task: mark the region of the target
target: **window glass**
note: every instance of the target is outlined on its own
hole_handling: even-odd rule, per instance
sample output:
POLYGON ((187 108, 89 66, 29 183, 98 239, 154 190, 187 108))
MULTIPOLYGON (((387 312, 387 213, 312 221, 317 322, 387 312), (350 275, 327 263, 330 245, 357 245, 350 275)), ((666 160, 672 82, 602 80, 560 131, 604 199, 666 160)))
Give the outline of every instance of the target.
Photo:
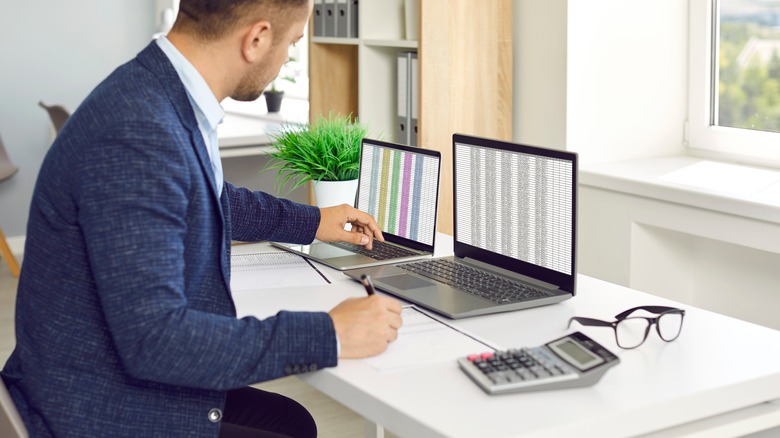
POLYGON ((715 16, 717 33, 717 57, 713 57, 716 64, 717 89, 713 90, 715 104, 712 108, 712 124, 718 126, 776 132, 780 132, 780 0, 719 0, 715 16))

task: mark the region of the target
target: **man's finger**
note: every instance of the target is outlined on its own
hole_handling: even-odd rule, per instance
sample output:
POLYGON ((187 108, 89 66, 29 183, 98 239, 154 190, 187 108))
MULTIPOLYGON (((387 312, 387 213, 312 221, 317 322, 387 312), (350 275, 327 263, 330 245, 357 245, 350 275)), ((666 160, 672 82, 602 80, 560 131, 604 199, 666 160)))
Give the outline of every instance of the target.
POLYGON ((375 238, 381 241, 384 241, 383 235, 379 226, 373 218, 369 215, 363 212, 357 211, 358 214, 348 220, 355 225, 359 225, 369 229, 375 238))
POLYGON ((370 236, 366 234, 353 231, 342 230, 337 232, 336 241, 340 241, 352 243, 358 245, 362 245, 366 246, 371 250, 370 245, 372 241, 370 236))

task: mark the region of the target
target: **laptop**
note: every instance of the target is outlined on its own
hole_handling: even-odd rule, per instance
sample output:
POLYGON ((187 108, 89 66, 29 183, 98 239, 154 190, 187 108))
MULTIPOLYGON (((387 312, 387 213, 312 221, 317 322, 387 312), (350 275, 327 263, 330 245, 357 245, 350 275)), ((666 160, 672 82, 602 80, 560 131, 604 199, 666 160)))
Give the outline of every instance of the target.
POLYGON ((440 152, 364 138, 361 147, 358 188, 354 207, 370 214, 376 219, 385 238, 385 242, 374 241, 372 250, 368 250, 363 246, 340 242, 324 242, 315 240, 312 244, 306 245, 271 242, 276 246, 324 264, 338 270, 351 269, 432 257, 435 240, 441 156, 440 152))
POLYGON ((569 152, 456 134, 453 138, 454 257, 430 258, 425 261, 346 271, 346 275, 357 280, 364 274, 371 277, 376 288, 453 319, 529 308, 561 302, 574 296, 576 283, 577 154, 569 152))

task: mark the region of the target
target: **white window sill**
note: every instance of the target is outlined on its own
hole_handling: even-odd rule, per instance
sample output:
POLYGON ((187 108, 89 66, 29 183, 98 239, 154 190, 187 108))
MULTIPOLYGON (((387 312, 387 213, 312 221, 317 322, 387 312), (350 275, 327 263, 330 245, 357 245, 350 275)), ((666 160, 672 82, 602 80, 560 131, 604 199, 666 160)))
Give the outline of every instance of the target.
POLYGON ((294 97, 286 97, 283 99, 280 112, 274 113, 268 113, 266 105, 264 96, 262 96, 256 100, 249 102, 241 102, 228 98, 221 102, 221 104, 226 113, 252 117, 267 121, 272 121, 281 123, 288 122, 302 124, 308 123, 309 113, 309 104, 308 100, 294 97))
POLYGON ((674 156, 617 162, 584 164, 580 166, 579 182, 583 185, 683 205, 780 224, 780 171, 742 165, 731 164, 687 156, 674 156))

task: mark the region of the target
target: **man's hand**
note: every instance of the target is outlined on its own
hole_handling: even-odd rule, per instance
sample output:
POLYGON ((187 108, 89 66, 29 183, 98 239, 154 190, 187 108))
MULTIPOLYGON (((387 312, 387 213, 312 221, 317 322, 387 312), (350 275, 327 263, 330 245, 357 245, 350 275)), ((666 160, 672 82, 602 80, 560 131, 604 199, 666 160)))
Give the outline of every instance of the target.
POLYGON ((403 322, 401 316, 402 306, 397 300, 381 295, 374 295, 363 298, 353 298, 343 301, 329 312, 333 322, 341 347, 339 358, 361 358, 376 355, 386 350, 388 344, 397 338, 397 332, 403 322))
POLYGON ((369 250, 373 248, 373 239, 375 238, 383 242, 384 240, 381 230, 375 220, 370 215, 345 204, 324 208, 320 208, 321 216, 320 223, 316 233, 316 239, 327 242, 340 241, 366 246, 369 250), (349 222, 352 226, 351 231, 345 230, 345 226, 349 222))

